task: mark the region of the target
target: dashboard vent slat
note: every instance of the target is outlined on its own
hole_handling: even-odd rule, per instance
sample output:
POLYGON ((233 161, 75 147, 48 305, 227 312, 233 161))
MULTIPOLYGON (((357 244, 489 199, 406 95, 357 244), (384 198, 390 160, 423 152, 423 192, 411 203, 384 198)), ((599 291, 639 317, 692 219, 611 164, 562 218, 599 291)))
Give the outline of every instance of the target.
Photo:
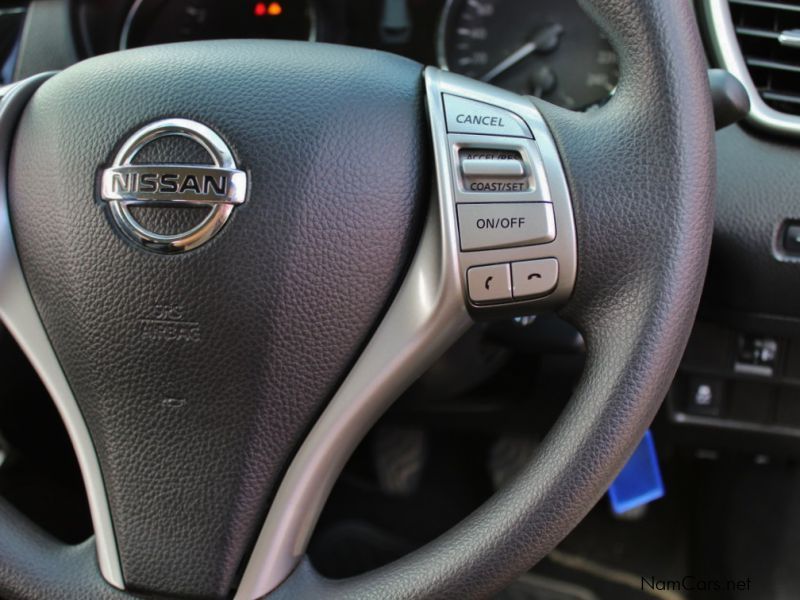
POLYGON ((780 10, 800 12, 800 5, 790 0, 729 0, 731 4, 733 4, 763 8, 771 10, 780 10))
POLYGON ((747 58, 746 62, 749 66, 754 67, 791 72, 800 73, 800 64, 795 65, 774 61, 752 58, 747 58))
POLYGON ((796 45, 781 40, 781 34, 800 30, 800 0, 729 0, 732 22, 744 59, 756 88, 765 103, 776 110, 793 115, 800 115, 800 48, 796 45))
POLYGON ((770 100, 777 102, 783 102, 793 104, 800 106, 800 95, 794 95, 780 94, 773 92, 765 90, 761 92, 764 97, 770 100))
POLYGON ((736 27, 735 29, 737 36, 752 36, 765 38, 777 40, 780 34, 776 32, 765 30, 751 28, 745 27, 736 27))

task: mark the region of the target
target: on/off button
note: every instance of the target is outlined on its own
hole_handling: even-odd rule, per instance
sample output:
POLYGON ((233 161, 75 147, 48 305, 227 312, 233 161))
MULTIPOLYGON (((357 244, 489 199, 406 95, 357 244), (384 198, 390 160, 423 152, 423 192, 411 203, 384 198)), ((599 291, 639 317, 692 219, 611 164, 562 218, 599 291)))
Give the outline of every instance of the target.
POLYGON ((554 240, 556 233, 554 215, 552 205, 546 202, 523 202, 519 203, 465 203, 457 205, 461 251, 494 249, 547 243, 554 240))

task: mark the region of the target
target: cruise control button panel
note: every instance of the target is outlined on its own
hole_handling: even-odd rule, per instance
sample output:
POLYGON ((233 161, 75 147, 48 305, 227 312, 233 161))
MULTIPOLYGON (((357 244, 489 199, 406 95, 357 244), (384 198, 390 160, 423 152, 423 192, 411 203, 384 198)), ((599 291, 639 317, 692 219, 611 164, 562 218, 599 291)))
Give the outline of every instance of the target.
POLYGON ((512 112, 489 104, 449 94, 443 94, 444 109, 446 118, 447 131, 451 133, 460 133, 523 137, 532 138, 530 130, 521 118, 512 112))
POLYGON ((476 318, 528 315, 558 308, 568 301, 575 283, 577 268, 576 234, 569 189, 555 142, 544 119, 530 99, 450 72, 429 68, 425 72, 429 115, 434 139, 440 214, 443 221, 443 235, 449 251, 443 263, 454 262, 467 310, 476 318))
POLYGON ((468 270, 467 277, 468 288, 470 299, 476 303, 482 303, 503 301, 512 299, 512 287, 510 269, 508 263, 473 267, 468 270))
POLYGON ((558 281, 558 260, 554 258, 539 259, 512 263, 512 283, 513 297, 517 299, 541 296, 552 292, 558 281))
POLYGON ((457 204, 457 209, 461 250, 469 251, 516 247, 547 243, 555 239, 556 229, 552 205, 545 202, 527 202, 523 203, 513 203, 457 204))

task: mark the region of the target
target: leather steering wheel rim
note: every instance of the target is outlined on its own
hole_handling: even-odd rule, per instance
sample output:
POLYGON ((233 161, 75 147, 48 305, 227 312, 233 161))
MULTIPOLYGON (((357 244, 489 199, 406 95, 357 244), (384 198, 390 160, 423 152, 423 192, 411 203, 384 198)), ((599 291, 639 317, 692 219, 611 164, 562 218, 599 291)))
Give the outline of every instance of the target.
MULTIPOLYGON (((590 113, 575 113, 536 101, 558 145, 572 195, 578 244, 578 270, 574 293, 561 314, 583 333, 587 349, 586 367, 569 404, 527 467, 476 511, 444 535, 398 561, 357 577, 332 582, 318 575, 307 559, 269 596, 277 598, 334 597, 382 598, 485 597, 499 590, 547 554, 577 524, 603 494, 650 424, 671 382, 692 327, 705 276, 713 225, 714 151, 713 123, 703 49, 689 0, 581 0, 620 56, 620 81, 611 101, 590 113)), ((28 524, 13 508, 0 505, 0 591, 3 596, 25 598, 128 597, 105 583, 97 570, 91 541, 73 548, 58 544, 28 524)))

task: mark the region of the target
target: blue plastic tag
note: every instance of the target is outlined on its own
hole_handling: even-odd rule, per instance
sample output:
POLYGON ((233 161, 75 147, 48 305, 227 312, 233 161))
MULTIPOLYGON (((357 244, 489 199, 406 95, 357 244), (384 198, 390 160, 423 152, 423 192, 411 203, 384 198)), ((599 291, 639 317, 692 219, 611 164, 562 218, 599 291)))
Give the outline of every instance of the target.
POLYGON ((647 430, 642 440, 625 466, 610 486, 608 491, 612 509, 615 514, 621 514, 648 503, 664 496, 665 492, 651 431, 647 430))

